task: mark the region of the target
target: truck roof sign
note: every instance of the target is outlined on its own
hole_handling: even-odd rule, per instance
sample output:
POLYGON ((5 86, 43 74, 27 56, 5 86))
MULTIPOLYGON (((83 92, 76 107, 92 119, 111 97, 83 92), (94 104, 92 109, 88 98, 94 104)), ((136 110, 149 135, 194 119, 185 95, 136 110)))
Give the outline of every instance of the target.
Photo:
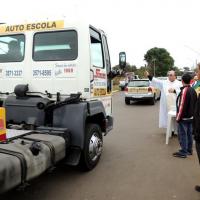
POLYGON ((24 24, 14 25, 0 25, 0 33, 12 33, 30 31, 34 31, 47 30, 60 29, 64 28, 64 21, 62 20, 58 21, 54 21, 40 22, 24 24))

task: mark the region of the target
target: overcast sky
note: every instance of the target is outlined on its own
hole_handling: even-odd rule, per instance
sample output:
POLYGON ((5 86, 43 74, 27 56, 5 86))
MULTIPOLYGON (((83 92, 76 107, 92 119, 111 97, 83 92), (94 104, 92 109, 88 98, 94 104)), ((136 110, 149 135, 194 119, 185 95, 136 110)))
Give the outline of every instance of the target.
POLYGON ((49 19, 61 19, 65 16, 67 20, 74 19, 86 20, 91 24, 96 27, 104 30, 107 34, 111 57, 112 65, 116 65, 118 62, 118 53, 124 50, 127 54, 127 60, 130 64, 134 64, 139 67, 145 64, 144 59, 144 55, 148 49, 155 47, 162 47, 167 49, 175 60, 175 65, 179 67, 187 66, 191 67, 195 65, 196 61, 200 61, 200 36, 199 32, 200 28, 199 16, 200 12, 200 0, 113 0, 51 0, 19 0, 15 1, 7 0, 1 2, 0 22, 13 23, 17 23, 19 22, 49 19))

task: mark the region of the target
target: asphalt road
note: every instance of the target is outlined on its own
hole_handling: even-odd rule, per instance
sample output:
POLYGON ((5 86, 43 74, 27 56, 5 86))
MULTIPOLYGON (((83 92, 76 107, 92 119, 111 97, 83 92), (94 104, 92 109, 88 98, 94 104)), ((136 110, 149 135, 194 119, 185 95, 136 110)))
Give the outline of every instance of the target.
POLYGON ((181 200, 200 200, 200 195, 194 191, 194 186, 200 183, 200 167, 197 160, 196 153, 192 156, 186 159, 173 158, 171 154, 179 148, 177 138, 171 138, 169 145, 165 145, 165 137, 164 130, 158 129, 158 115, 159 103, 153 106, 142 104, 137 104, 126 106, 124 103, 123 93, 116 93, 113 98, 114 106, 113 105, 115 121, 114 129, 109 135, 104 138, 104 151, 99 164, 94 170, 88 173, 83 173, 76 169, 64 167, 58 167, 51 173, 46 174, 32 182, 30 186, 23 191, 14 191, 10 192, 5 196, 1 196, 0 198, 6 200, 134 200, 168 200, 172 199, 181 200))

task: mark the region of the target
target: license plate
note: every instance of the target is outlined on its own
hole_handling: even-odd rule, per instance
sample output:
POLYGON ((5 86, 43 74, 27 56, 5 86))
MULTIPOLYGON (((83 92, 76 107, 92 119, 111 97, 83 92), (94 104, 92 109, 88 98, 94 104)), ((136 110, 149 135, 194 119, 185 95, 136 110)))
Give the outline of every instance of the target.
POLYGON ((141 96, 132 96, 132 98, 138 98, 138 99, 143 97, 141 96))
POLYGON ((133 88, 131 88, 130 87, 129 92, 133 93, 137 93, 137 89, 133 88))
POLYGON ((139 88, 138 91, 138 93, 148 93, 148 89, 144 88, 139 88))

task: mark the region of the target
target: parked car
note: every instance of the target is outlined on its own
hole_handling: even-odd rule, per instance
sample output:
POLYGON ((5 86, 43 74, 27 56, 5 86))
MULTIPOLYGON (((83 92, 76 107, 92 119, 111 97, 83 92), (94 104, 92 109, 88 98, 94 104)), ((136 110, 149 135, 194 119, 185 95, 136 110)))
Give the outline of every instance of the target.
POLYGON ((130 81, 125 89, 125 104, 129 105, 131 101, 147 101, 152 105, 154 105, 157 99, 158 101, 160 98, 161 93, 160 90, 154 87, 150 86, 150 81, 147 79, 136 79, 131 81, 130 81))

